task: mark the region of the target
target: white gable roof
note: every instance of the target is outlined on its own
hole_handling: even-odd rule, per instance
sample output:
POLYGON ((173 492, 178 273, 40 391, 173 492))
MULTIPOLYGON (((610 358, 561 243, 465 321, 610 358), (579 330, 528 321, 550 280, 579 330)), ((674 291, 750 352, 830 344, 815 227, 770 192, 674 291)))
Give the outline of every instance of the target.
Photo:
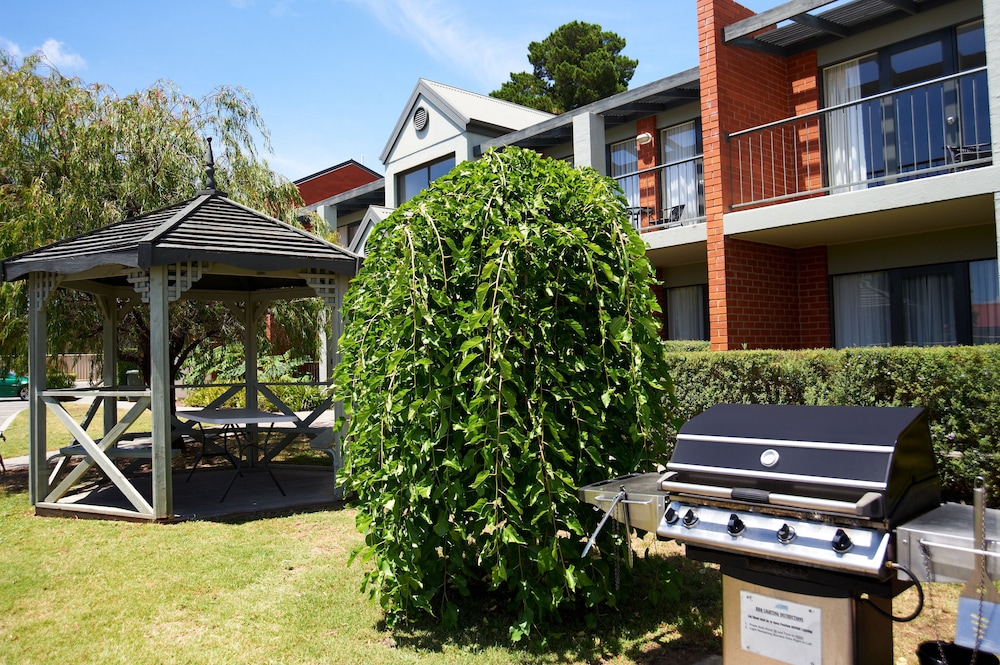
POLYGON ((427 98, 443 113, 460 128, 466 129, 473 124, 479 124, 507 131, 517 131, 554 117, 554 115, 502 100, 420 78, 415 87, 380 156, 380 161, 385 162, 412 114, 421 96, 427 98))
POLYGON ((393 209, 382 206, 369 206, 369 207, 350 245, 350 251, 354 252, 361 256, 366 256, 366 247, 367 241, 374 226, 392 213, 393 209))

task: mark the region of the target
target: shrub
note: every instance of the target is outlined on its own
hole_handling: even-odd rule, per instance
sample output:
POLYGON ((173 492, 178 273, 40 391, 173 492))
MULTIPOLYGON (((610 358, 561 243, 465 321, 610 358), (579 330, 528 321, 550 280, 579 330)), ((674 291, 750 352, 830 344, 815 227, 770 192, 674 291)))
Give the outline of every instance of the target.
MULTIPOLYGON (((206 352, 193 355, 186 368, 188 381, 192 383, 208 383, 215 381, 222 383, 241 383, 245 381, 245 353, 242 345, 226 345, 212 348, 206 352)), ((290 357, 290 351, 280 355, 263 355, 259 357, 258 375, 261 383, 284 383, 309 382, 311 377, 303 376, 298 368, 306 364, 306 360, 290 357)), ((303 385, 271 385, 274 395, 293 411, 311 410, 320 404, 330 391, 326 386, 303 385)), ((185 400, 189 406, 206 406, 225 392, 225 387, 191 388, 185 400)), ((226 401, 224 406, 235 408, 246 407, 246 391, 240 391, 226 401)), ((260 397, 259 405, 262 409, 277 410, 276 406, 264 397, 260 397)))
POLYGON ((364 586, 381 601, 391 620, 427 613, 442 616, 447 625, 457 622, 457 598, 485 589, 507 598, 519 617, 510 634, 517 640, 536 622, 554 617, 561 606, 578 602, 590 606, 609 599, 607 560, 581 559, 581 539, 589 534, 575 490, 584 484, 647 466, 662 451, 668 408, 664 350, 653 315, 652 274, 641 240, 626 219, 623 202, 611 180, 515 148, 462 165, 401 207, 372 231, 365 263, 345 299, 349 312, 335 384, 351 415, 345 458, 345 482, 357 493, 358 529, 366 534, 366 546, 357 554, 375 560, 364 586))
POLYGON ((72 388, 75 386, 76 374, 68 372, 56 367, 49 365, 46 371, 46 389, 61 389, 72 388))

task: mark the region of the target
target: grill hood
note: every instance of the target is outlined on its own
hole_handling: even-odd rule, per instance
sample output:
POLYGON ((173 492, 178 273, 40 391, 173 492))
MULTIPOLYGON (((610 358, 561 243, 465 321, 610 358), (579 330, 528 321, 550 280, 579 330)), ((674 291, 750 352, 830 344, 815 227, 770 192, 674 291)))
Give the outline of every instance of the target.
POLYGON ((662 489, 677 493, 699 493, 699 486, 711 497, 711 488, 724 489, 727 494, 719 498, 767 504, 771 495, 810 497, 832 503, 857 504, 857 515, 892 524, 939 505, 940 487, 924 409, 904 407, 851 407, 720 404, 689 420, 681 429, 662 489))

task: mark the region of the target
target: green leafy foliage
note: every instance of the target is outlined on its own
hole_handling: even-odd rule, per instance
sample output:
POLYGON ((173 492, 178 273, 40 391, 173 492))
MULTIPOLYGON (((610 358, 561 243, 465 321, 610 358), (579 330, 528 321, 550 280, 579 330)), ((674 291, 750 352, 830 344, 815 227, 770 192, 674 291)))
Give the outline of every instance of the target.
POLYGON ((497 90, 490 93, 493 97, 552 113, 562 113, 627 90, 639 61, 620 54, 626 44, 625 39, 612 32, 603 30, 600 25, 577 21, 573 21, 559 27, 541 42, 530 42, 528 58, 534 72, 516 72, 497 90))
MULTIPOLYGON (((245 382, 245 352, 242 345, 230 344, 197 351, 186 365, 188 382, 196 384, 205 383, 231 384, 245 382)), ((312 379, 300 369, 309 361, 303 358, 294 358, 290 349, 283 354, 271 355, 266 354, 258 357, 258 379, 261 383, 293 384, 297 382, 308 382, 312 379)), ((328 388, 314 385, 273 385, 269 387, 282 402, 294 411, 312 410, 327 397, 328 388)), ((190 406, 206 406, 225 391, 226 387, 206 387, 190 389, 185 401, 190 406)), ((229 407, 242 408, 246 406, 246 391, 240 391, 224 404, 229 407)), ((259 403, 261 408, 273 410, 278 408, 262 397, 259 403)))
POLYGON ((582 544, 597 517, 582 508, 575 491, 583 484, 650 467, 659 457, 670 413, 670 385, 654 312, 651 271, 642 242, 625 217, 624 203, 613 182, 588 169, 580 170, 514 147, 458 166, 373 229, 365 264, 345 297, 349 313, 334 385, 351 415, 343 478, 357 495, 358 529, 366 534, 366 546, 356 553, 373 564, 365 583, 394 620, 429 613, 456 624, 462 597, 489 591, 506 600, 518 617, 510 632, 516 640, 567 605, 586 607, 610 600, 608 557, 581 559, 582 544))
POLYGON ((919 406, 928 410, 930 431, 946 501, 971 501, 975 476, 985 477, 990 498, 1000 494, 1000 346, 987 345, 970 347, 909 347, 795 351, 748 351, 668 353, 670 372, 676 387, 678 416, 687 419, 718 403, 747 403, 877 406, 919 406))

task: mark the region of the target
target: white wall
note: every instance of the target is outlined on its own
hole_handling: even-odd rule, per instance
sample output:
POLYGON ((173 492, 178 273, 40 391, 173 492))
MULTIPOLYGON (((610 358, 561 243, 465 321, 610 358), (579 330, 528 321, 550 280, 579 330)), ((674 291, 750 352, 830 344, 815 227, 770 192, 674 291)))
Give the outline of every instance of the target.
POLYGON ((471 143, 468 137, 464 135, 464 128, 458 126, 429 100, 421 94, 413 107, 409 108, 407 120, 395 144, 390 151, 385 162, 385 205, 391 207, 396 206, 396 175, 433 161, 449 156, 454 156, 457 162, 466 160, 471 150, 471 143), (413 124, 413 112, 422 105, 428 112, 428 122, 423 130, 417 131, 413 124))

